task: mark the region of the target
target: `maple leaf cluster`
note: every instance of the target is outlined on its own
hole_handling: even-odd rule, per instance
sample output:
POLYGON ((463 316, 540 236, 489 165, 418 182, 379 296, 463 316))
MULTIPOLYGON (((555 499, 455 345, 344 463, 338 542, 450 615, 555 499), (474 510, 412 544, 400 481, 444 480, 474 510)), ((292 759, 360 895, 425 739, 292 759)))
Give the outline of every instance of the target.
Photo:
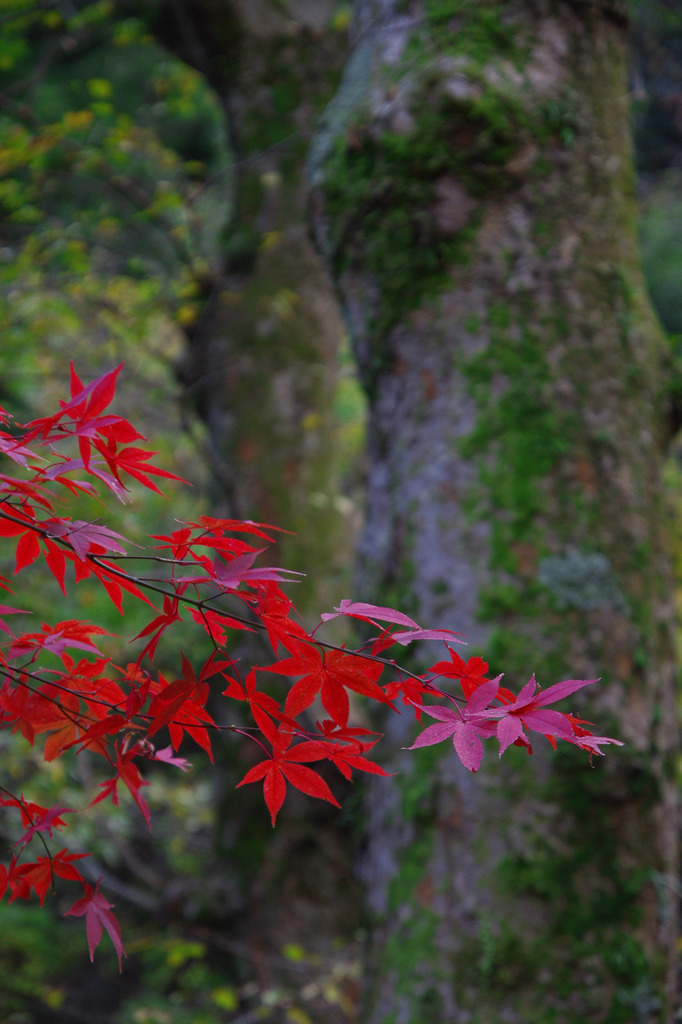
MULTIPOLYGON (((388 774, 368 756, 380 736, 351 722, 349 692, 398 710, 397 700, 421 722, 423 713, 437 720, 422 731, 410 750, 450 739, 464 767, 475 772, 481 764, 484 738, 497 738, 501 755, 511 743, 530 748, 529 731, 574 744, 595 755, 612 739, 593 736, 579 718, 546 707, 595 680, 568 680, 539 691, 533 677, 517 696, 488 675, 488 665, 479 656, 464 661, 451 645, 462 641, 451 631, 425 629, 396 609, 347 600, 321 618, 321 624, 340 615, 360 620, 373 635, 355 651, 331 643, 304 629, 282 585, 299 575, 278 567, 254 565, 277 529, 261 523, 203 516, 165 535, 153 535, 147 552, 129 557, 126 539, 109 528, 58 514, 57 494, 97 493, 98 487, 126 502, 130 480, 158 493, 157 480, 175 477, 152 462, 154 454, 137 444, 144 439, 126 419, 109 412, 120 367, 84 386, 72 367, 70 397, 55 414, 19 426, 0 408, 0 452, 18 468, 0 475, 0 536, 14 545, 15 575, 42 558, 63 592, 86 579, 97 582, 122 614, 124 597, 147 605, 151 618, 134 639, 142 641, 136 662, 120 667, 100 650, 105 629, 80 619, 57 621, 23 632, 15 625, 22 610, 0 603, 0 728, 18 732, 31 744, 40 743, 45 761, 86 750, 100 760, 104 777, 84 808, 43 807, 0 786, 0 806, 20 818, 20 833, 8 864, 0 864, 0 897, 27 899, 34 893, 42 904, 56 877, 80 885, 82 894, 66 914, 84 917, 91 959, 105 929, 121 962, 124 951, 118 923, 105 896, 84 878, 77 864, 87 853, 50 850, 47 843, 69 825, 65 817, 128 792, 151 828, 142 769, 149 759, 186 771, 191 765, 178 751, 186 739, 212 757, 212 740, 226 729, 246 736, 260 756, 238 784, 260 783, 273 826, 290 787, 338 806, 324 766, 332 766, 348 781, 355 772, 388 774), (163 635, 186 615, 209 635, 213 651, 200 667, 182 655, 177 678, 168 678, 153 665, 163 635), (261 631, 275 660, 244 672, 225 650, 233 631, 261 631), (420 675, 399 667, 388 649, 426 640, 444 644, 448 657, 420 675), (209 691, 216 688, 245 711, 251 726, 220 726, 206 708, 209 691), (285 677, 291 684, 282 702, 267 691, 271 676, 285 677), (154 576, 131 571, 143 557, 154 569, 154 576), (36 838, 44 854, 28 860, 36 838), (456 682, 456 694, 441 688, 447 679, 456 682), (313 712, 322 718, 311 726, 313 712)), ((0 577, 0 589, 11 593, 9 580, 0 577)))

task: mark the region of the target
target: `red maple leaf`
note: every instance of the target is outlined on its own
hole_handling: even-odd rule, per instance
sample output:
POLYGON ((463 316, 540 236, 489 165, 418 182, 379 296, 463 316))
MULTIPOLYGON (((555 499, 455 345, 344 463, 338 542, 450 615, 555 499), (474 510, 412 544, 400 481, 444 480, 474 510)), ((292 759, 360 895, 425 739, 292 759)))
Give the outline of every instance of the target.
POLYGON ((119 805, 118 788, 118 782, 122 781, 128 789, 143 815, 151 832, 151 826, 149 808, 141 792, 142 787, 150 785, 147 781, 143 780, 133 760, 139 753, 137 745, 124 752, 119 748, 116 753, 116 775, 100 784, 100 793, 91 802, 89 806, 93 806, 110 796, 115 807, 119 805))
POLYGON ((82 881, 82 877, 78 869, 73 866, 73 861, 89 856, 89 854, 73 854, 64 849, 52 857, 40 856, 35 861, 19 865, 14 857, 8 874, 4 874, 5 882, 9 887, 11 892, 10 903, 15 899, 29 899, 31 890, 34 890, 42 905, 55 875, 69 880, 82 881))
POLYGON ((225 562, 217 557, 212 564, 211 575, 224 589, 237 589, 242 581, 253 584, 274 581, 289 581, 290 576, 304 576, 302 573, 271 566, 252 568, 255 558, 266 549, 252 549, 225 562))
POLYGON ((349 701, 346 688, 384 703, 391 703, 377 683, 384 666, 373 660, 338 650, 323 651, 310 644, 296 644, 298 654, 268 666, 263 670, 290 676, 303 676, 291 687, 284 709, 286 716, 295 717, 312 704, 318 692, 325 710, 336 723, 342 726, 347 725, 349 713, 349 701))
POLYGON ((456 752, 464 766, 474 773, 480 768, 483 751, 481 737, 494 734, 494 722, 491 727, 487 720, 490 702, 496 699, 499 688, 499 677, 483 683, 475 689, 464 708, 457 706, 420 706, 421 711, 436 719, 437 723, 425 728, 409 749, 416 749, 439 743, 451 737, 456 752))
POLYGON ((138 661, 147 654, 152 662, 159 641, 164 631, 175 622, 182 621, 179 611, 179 599, 163 596, 164 611, 148 623, 133 639, 138 639, 151 635, 151 638, 140 653, 138 661))
MULTIPOLYGON (((80 724, 80 713, 81 703, 78 696, 68 691, 63 683, 56 685, 47 682, 40 687, 40 696, 45 699, 34 702, 30 715, 30 722, 35 734, 50 732, 45 742, 44 757, 46 761, 53 761, 69 746, 78 739, 82 731, 80 724)), ((60 674, 59 679, 65 681, 69 678, 60 674)))
POLYGON ((160 673, 158 678, 163 685, 152 701, 149 710, 151 721, 147 734, 150 738, 167 724, 173 749, 177 750, 185 732, 206 751, 212 761, 211 743, 206 726, 215 724, 209 713, 205 711, 204 706, 209 694, 209 684, 204 680, 196 681, 192 666, 183 654, 182 657, 183 677, 169 684, 160 673))
POLYGON ((349 616, 379 627, 377 619, 408 627, 403 630, 395 631, 383 626, 380 636, 372 642, 372 654, 377 654, 397 642, 404 646, 415 640, 424 640, 431 639, 452 641, 456 635, 450 630, 439 630, 423 629, 411 618, 398 610, 384 606, 378 606, 364 602, 354 602, 344 598, 333 613, 322 613, 321 621, 328 621, 340 615, 349 616))
POLYGON ((332 761, 344 777, 350 781, 352 774, 352 769, 383 776, 389 776, 387 772, 379 765, 364 757, 364 751, 372 747, 375 743, 356 743, 344 744, 338 743, 324 743, 325 756, 332 761))
MULTIPOLYGON (((489 668, 488 663, 478 656, 474 656, 465 661, 452 649, 448 647, 451 662, 441 661, 430 667, 429 672, 436 675, 460 680, 464 696, 467 700, 479 686, 488 681, 486 674, 489 668)), ((515 699, 514 693, 501 686, 498 690, 498 699, 504 703, 512 703, 515 699)))
POLYGON ((191 608, 190 613, 193 619, 204 628, 214 643, 219 646, 224 645, 226 640, 226 629, 236 629, 243 631, 255 632, 253 628, 241 621, 223 613, 204 608, 200 609, 191 608))
POLYGON ((321 760, 327 756, 321 743, 313 741, 304 741, 290 748, 293 737, 291 732, 278 733, 271 756, 253 767, 238 784, 237 787, 263 779, 264 786, 264 796, 274 827, 276 818, 285 798, 287 781, 305 794, 325 800, 340 808, 340 805, 331 792, 327 784, 318 773, 300 763, 321 760))
POLYGON ((583 730, 577 731, 572 716, 546 708, 548 704, 555 702, 598 680, 564 680, 543 690, 539 690, 534 674, 512 703, 500 709, 490 709, 485 712, 489 718, 497 720, 497 735, 500 745, 500 757, 510 744, 521 741, 529 745, 522 726, 547 736, 559 738, 588 750, 592 753, 601 754, 600 745, 611 744, 623 745, 620 741, 606 737, 595 737, 583 730))
POLYGON ((252 714, 259 727, 270 743, 277 743, 278 730, 272 721, 272 717, 279 717, 279 704, 272 696, 257 690, 255 672, 250 669, 243 683, 229 677, 229 685, 222 694, 238 701, 248 702, 252 714))
POLYGON ((85 896, 76 901, 70 909, 65 912, 65 916, 86 916, 86 932, 91 962, 94 958, 94 953, 102 937, 104 927, 111 939, 117 954, 120 973, 122 969, 121 958, 126 955, 122 943, 120 929, 115 916, 112 912, 112 906, 99 891, 100 878, 93 889, 88 883, 84 884, 85 896))
POLYGON ((79 620, 64 620, 51 627, 45 623, 41 623, 41 633, 24 633, 12 643, 9 650, 9 658, 15 658, 33 651, 35 657, 41 649, 61 656, 66 648, 74 648, 101 655, 90 639, 92 635, 112 635, 102 628, 79 620))
POLYGON ((412 706, 415 710, 417 721, 421 722, 421 711, 419 705, 422 695, 432 691, 432 687, 424 680, 411 677, 394 681, 383 686, 386 697, 391 701, 401 696, 403 704, 412 706))
MULTIPOLYGON (((116 482, 121 483, 120 475, 123 471, 135 479, 148 489, 159 494, 163 494, 150 477, 152 476, 184 482, 181 477, 151 464, 149 460, 157 453, 137 447, 128 446, 121 448, 111 433, 106 443, 96 438, 92 443, 93 448, 99 452, 106 462, 116 482)), ((92 473, 104 480, 104 475, 93 468, 92 473)))
POLYGON ((80 520, 54 519, 45 521, 41 526, 48 531, 50 537, 67 540, 80 560, 84 559, 88 553, 103 554, 108 550, 121 554, 125 554, 125 549, 120 542, 127 540, 123 536, 106 527, 80 520))
POLYGON ((301 625, 290 618, 290 613, 295 610, 292 602, 276 583, 272 581, 265 581, 259 589, 258 604, 255 610, 265 625, 272 648, 276 655, 280 643, 289 653, 296 654, 296 639, 302 640, 306 638, 307 634, 301 625))

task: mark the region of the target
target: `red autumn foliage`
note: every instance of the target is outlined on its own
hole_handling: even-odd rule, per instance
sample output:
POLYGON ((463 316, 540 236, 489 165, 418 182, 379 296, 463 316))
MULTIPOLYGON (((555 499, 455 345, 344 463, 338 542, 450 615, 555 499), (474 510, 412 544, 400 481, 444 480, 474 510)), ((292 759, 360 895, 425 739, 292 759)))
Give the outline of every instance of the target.
MULTIPOLYGON (((70 398, 52 415, 0 432, 0 450, 24 475, 0 474, 0 537, 13 548, 16 575, 43 559, 65 595, 84 579, 96 579, 121 614, 125 595, 150 607, 150 618, 137 637, 146 640, 135 662, 121 669, 102 653, 98 645, 107 632, 96 624, 73 618, 22 631, 20 609, 0 604, 0 674, 0 728, 20 732, 30 744, 45 734, 43 757, 47 761, 88 749, 104 766, 98 793, 86 795, 83 808, 42 807, 0 785, 0 807, 19 816, 19 837, 8 865, 0 864, 0 898, 28 899, 34 891, 42 904, 56 878, 77 883, 83 892, 66 914, 85 917, 90 956, 107 930, 120 962, 125 950, 111 905, 74 864, 87 853, 49 852, 47 841, 87 807, 109 799, 117 805, 122 783, 151 827, 141 768, 149 758, 186 771, 190 763, 176 753, 187 739, 209 754, 220 730, 205 706, 211 687, 247 709, 254 724, 234 730, 258 745, 263 755, 238 784, 261 782, 273 826, 289 786, 339 806, 329 784, 310 764, 330 762, 346 780, 356 771, 380 775, 387 773, 367 756, 380 736, 350 723, 349 691, 394 709, 398 696, 420 722, 423 712, 438 720, 419 735, 413 749, 451 738, 464 767, 474 771, 480 766, 484 738, 497 738, 501 753, 512 743, 530 748, 526 728, 599 754, 602 744, 618 741, 591 736, 580 719, 544 707, 592 681, 567 681, 538 692, 534 678, 517 696, 487 677, 488 665, 478 656, 464 662, 449 644, 460 642, 451 631, 424 629, 398 610, 347 600, 321 618, 322 622, 345 614, 377 632, 357 651, 339 647, 302 628, 292 601, 280 586, 294 575, 285 569, 253 565, 263 549, 243 538, 272 542, 276 526, 204 516, 168 534, 151 537, 157 544, 129 559, 126 538, 104 526, 64 516, 59 494, 95 493, 103 488, 125 503, 130 479, 157 493, 156 479, 177 478, 151 461, 155 453, 132 443, 145 440, 126 419, 109 412, 120 367, 84 386, 72 369, 70 398), (193 666, 183 654, 177 678, 168 679, 154 667, 155 652, 184 611, 206 630, 215 649, 202 666, 193 666), (261 631, 276 660, 241 673, 223 648, 231 630, 261 631), (384 652, 419 640, 444 643, 447 657, 421 676, 402 668, 384 652), (263 688, 273 673, 292 681, 283 704, 263 688), (298 719, 318 699, 329 717, 312 728, 298 719), (154 576, 129 569, 143 558, 155 569, 154 576), (456 695, 440 689, 444 678, 459 683, 456 695), (44 854, 28 859, 36 837, 44 854), (427 696, 447 703, 423 704, 427 696), (167 745, 155 747, 160 734, 167 745)), ((10 416, 0 408, 0 424, 10 427, 10 416)), ((11 592, 10 582, 0 576, 0 589, 11 592)))

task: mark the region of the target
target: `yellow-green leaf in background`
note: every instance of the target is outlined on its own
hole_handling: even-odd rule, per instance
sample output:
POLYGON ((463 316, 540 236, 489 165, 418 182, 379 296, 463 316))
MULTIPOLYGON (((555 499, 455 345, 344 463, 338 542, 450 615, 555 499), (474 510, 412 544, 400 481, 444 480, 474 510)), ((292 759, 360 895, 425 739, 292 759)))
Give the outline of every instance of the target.
POLYGON ((212 990, 211 995, 212 1001, 221 1009, 227 1011, 232 1011, 238 1008, 239 1000, 236 992, 232 987, 222 986, 212 990))

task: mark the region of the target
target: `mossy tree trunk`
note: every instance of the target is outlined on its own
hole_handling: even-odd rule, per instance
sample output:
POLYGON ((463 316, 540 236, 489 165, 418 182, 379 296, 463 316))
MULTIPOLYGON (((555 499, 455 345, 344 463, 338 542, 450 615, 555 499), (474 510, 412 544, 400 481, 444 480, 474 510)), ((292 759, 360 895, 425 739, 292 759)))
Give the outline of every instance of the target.
MULTIPOLYGON (((224 183, 230 214, 224 232, 223 259, 201 283, 204 301, 200 318, 187 329, 188 346, 180 375, 188 397, 207 426, 217 486, 214 514, 266 521, 294 532, 279 536, 274 562, 308 574, 291 595, 300 612, 314 617, 346 594, 348 566, 352 565, 354 532, 341 499, 338 423, 335 414, 342 322, 334 289, 308 233, 304 165, 308 142, 318 116, 336 88, 346 53, 346 33, 332 27, 335 0, 162 0, 153 28, 162 42, 205 75, 224 108, 234 167, 226 168, 224 183)), ((319 999, 305 1004, 336 1020, 346 1020, 348 999, 340 990, 355 951, 347 944, 358 924, 359 898, 348 898, 356 890, 350 849, 340 840, 344 824, 334 810, 315 802, 290 796, 274 837, 259 794, 233 788, 251 765, 249 746, 235 759, 234 747, 223 746, 214 776, 216 866, 213 884, 215 919, 252 954, 240 967, 241 974, 275 997, 271 1019, 284 1020, 284 1005, 297 1012, 296 974, 282 951, 301 950, 307 981, 318 983, 319 999)), ((243 664, 269 664, 273 653, 254 634, 230 652, 243 664)))
MULTIPOLYGON (((574 712, 627 743, 591 765, 583 751, 553 752, 541 737, 532 756, 513 748, 499 763, 492 747, 478 775, 468 774, 447 750, 419 752, 397 759, 402 775, 369 791, 365 877, 374 918, 363 1024, 603 1022, 672 1021, 676 933, 676 711, 672 592, 661 471, 668 431, 667 347, 645 297, 635 245, 632 160, 627 103, 627 26, 624 5, 606 0, 476 0, 357 0, 355 51, 311 154, 314 226, 342 296, 370 409, 367 520, 361 547, 361 594, 392 602, 431 626, 447 626, 469 635, 469 654, 482 653, 517 691, 534 670, 542 686, 566 677, 602 678, 572 703, 574 712)), ((405 715, 386 745, 399 747, 410 733, 405 715)))
MULTIPOLYGON (((339 470, 334 415, 339 349, 343 333, 337 302, 307 228, 304 159, 317 117, 338 84, 347 46, 345 34, 332 28, 335 1, 281 3, 275 0, 164 0, 154 22, 159 39, 203 73, 223 105, 233 162, 223 178, 230 212, 224 231, 223 259, 200 283, 204 297, 201 317, 187 328, 188 346, 181 373, 187 396, 208 426, 218 506, 231 515, 273 522, 294 532, 278 544, 278 559, 290 567, 314 575, 320 566, 330 579, 341 570, 351 548, 349 527, 339 509, 339 470)), ((311 583, 303 582, 298 591, 301 609, 312 600, 311 583)))

